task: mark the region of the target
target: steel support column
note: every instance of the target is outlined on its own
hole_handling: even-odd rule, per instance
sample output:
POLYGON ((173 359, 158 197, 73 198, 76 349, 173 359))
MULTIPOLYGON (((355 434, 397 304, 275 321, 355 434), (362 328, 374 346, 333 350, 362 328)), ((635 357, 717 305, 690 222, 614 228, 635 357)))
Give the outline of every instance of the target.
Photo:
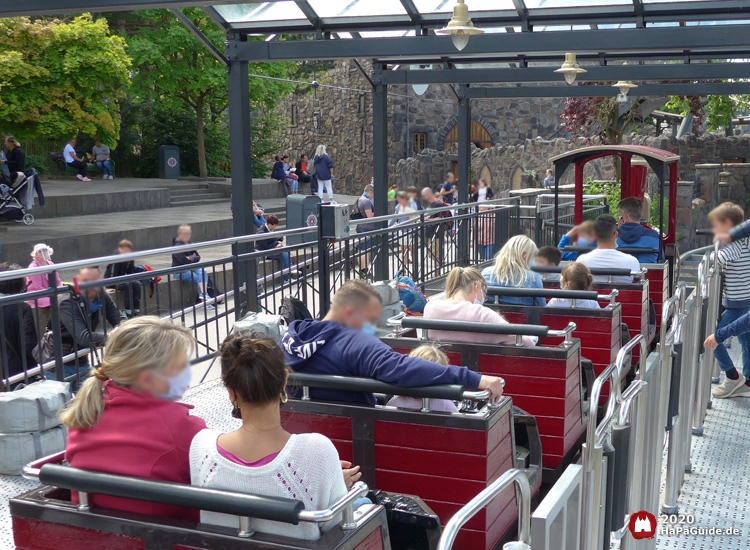
MULTIPOLYGON (((228 93, 232 191, 233 235, 240 236, 255 233, 255 228, 252 218, 252 174, 250 108, 248 62, 231 62, 229 68, 229 89, 228 93)), ((240 305, 246 299, 247 311, 257 311, 257 270, 255 261, 237 261, 234 267, 235 286, 241 288, 245 283, 248 287, 243 300, 242 296, 235 296, 237 317, 242 313, 240 305)), ((238 245, 236 253, 243 254, 253 251, 252 243, 238 245)))
MULTIPOLYGON (((458 112, 458 172, 457 176, 458 202, 462 204, 469 202, 469 195, 471 160, 471 99, 462 94, 468 86, 461 88, 459 93, 458 112)), ((458 261, 461 266, 469 266, 470 251, 469 246, 469 231, 468 220, 464 220, 459 226, 457 235, 458 241, 458 261)))
MULTIPOLYGON (((374 212, 375 216, 387 215, 388 211, 388 135, 387 131, 388 125, 387 85, 379 84, 373 87, 373 169, 375 193, 374 206, 374 212)), ((389 278, 388 267, 388 253, 385 234, 382 238, 378 238, 378 252, 374 266, 375 272, 375 280, 385 280, 389 278)), ((381 221, 375 229, 386 228, 386 223, 381 221)))

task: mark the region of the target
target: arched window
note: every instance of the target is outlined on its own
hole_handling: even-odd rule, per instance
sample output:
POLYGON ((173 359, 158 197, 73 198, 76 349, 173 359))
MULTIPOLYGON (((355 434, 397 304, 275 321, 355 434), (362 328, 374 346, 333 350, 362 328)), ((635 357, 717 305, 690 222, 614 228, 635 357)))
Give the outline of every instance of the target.
MULTIPOLYGON (((492 139, 488 131, 478 122, 472 120, 471 127, 471 142, 480 149, 485 149, 493 146, 492 139)), ((449 150, 452 146, 458 142, 458 127, 456 124, 450 131, 446 137, 445 142, 445 150, 449 150)))

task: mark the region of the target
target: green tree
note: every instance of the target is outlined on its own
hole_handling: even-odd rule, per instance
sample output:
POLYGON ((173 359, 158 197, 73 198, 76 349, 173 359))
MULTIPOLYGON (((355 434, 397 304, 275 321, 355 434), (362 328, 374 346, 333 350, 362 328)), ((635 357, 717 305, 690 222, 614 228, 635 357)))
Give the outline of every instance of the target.
MULTIPOLYGON (((125 23, 124 28, 135 68, 133 80, 133 101, 153 106, 152 110, 177 112, 189 109, 195 117, 198 167, 199 176, 208 177, 206 134, 219 131, 227 133, 228 80, 226 69, 190 31, 167 10, 151 10, 133 14, 125 23)), ((253 79, 251 83, 251 106, 260 119, 265 120, 272 116, 268 113, 276 103, 291 92, 292 85, 281 80, 253 79)), ((201 9, 185 9, 185 14, 218 49, 223 49, 224 33, 201 9)), ((293 63, 252 65, 251 73, 283 79, 287 77, 293 63)))
POLYGON ((746 112, 750 104, 750 95, 735 95, 729 96, 712 95, 708 96, 670 96, 669 100, 664 107, 665 111, 684 115, 693 114, 693 133, 699 135, 706 129, 710 131, 728 127, 733 119, 737 114, 746 112))
POLYGON ((130 59, 126 52, 126 44, 122 38, 111 35, 105 19, 94 21, 90 15, 82 15, 69 21, 20 18, 0 19, 0 119, 3 129, 21 136, 38 136, 55 139, 66 139, 80 132, 97 136, 114 148, 119 138, 120 124, 119 102, 124 96, 129 79, 130 59))

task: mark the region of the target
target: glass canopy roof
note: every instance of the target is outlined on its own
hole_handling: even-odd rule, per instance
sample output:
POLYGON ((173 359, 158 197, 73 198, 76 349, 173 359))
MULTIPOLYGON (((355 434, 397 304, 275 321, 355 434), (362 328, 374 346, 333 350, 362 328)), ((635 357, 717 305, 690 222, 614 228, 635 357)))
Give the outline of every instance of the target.
MULTIPOLYGON (((466 0, 474 25, 488 32, 512 32, 515 27, 528 31, 539 31, 631 28, 638 26, 662 26, 746 23, 750 16, 750 0, 745 7, 733 0, 466 0), (745 17, 737 17, 744 12, 745 17)), ((229 4, 214 6, 215 15, 230 29, 256 34, 297 34, 301 32, 336 32, 340 38, 394 36, 395 30, 410 31, 419 30, 420 34, 429 34, 444 26, 450 18, 456 0, 272 0, 265 2, 229 4)))

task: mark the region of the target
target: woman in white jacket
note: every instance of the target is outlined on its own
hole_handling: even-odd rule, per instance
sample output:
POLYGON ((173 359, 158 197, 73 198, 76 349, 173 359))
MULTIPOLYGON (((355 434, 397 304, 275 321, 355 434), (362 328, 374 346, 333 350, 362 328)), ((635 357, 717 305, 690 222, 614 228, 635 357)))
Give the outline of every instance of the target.
MULTIPOLYGON (((288 373, 283 354, 277 344, 269 339, 230 335, 224 341, 221 348, 222 378, 233 406, 233 416, 242 420, 242 425, 235 432, 225 433, 207 429, 198 433, 193 440, 190 451, 191 484, 199 486, 258 495, 289 498, 302 501, 308 511, 328 508, 347 492, 337 450, 329 439, 319 434, 291 435, 281 426, 280 405, 287 400, 286 386, 288 373)), ((251 528, 259 532, 315 540, 341 520, 336 518, 321 527, 313 523, 301 523, 295 526, 264 520, 251 519, 251 528)), ((201 512, 201 522, 236 527, 238 518, 223 514, 201 512)))

